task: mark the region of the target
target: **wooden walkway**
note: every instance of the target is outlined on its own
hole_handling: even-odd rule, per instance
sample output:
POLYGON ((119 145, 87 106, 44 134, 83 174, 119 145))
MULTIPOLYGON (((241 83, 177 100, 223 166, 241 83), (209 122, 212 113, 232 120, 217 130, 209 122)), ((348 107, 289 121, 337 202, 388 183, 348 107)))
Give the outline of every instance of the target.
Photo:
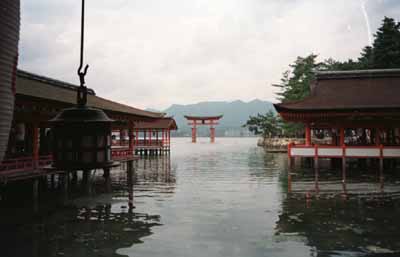
MULTIPOLYGON (((26 157, 11 159, 4 160, 0 165, 0 183, 5 183, 13 181, 24 180, 43 177, 49 175, 62 174, 66 172, 64 171, 57 170, 51 167, 52 162, 52 158, 51 154, 46 156, 40 156, 37 161, 32 157, 26 157)), ((138 160, 140 157, 136 155, 126 147, 112 147, 112 160, 118 162, 124 162, 138 160)))

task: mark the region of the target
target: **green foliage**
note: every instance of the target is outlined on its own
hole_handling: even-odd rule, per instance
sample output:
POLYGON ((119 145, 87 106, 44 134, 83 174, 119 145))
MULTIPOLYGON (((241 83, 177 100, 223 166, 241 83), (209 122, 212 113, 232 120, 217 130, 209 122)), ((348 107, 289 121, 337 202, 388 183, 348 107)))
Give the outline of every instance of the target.
POLYGON ((339 70, 343 71, 348 70, 358 70, 363 68, 361 64, 358 62, 352 60, 352 59, 342 62, 337 61, 331 58, 330 58, 326 60, 325 60, 323 64, 321 66, 320 70, 325 70, 329 71, 330 70, 335 71, 339 70))
MULTIPOLYGON (((315 70, 325 70, 329 69, 333 65, 338 63, 331 59, 325 62, 317 62, 317 55, 311 54, 305 57, 298 57, 293 64, 289 65, 290 69, 284 72, 280 85, 273 85, 279 88, 280 92, 277 93, 279 101, 284 102, 302 100, 310 94, 310 85, 315 79, 315 70)), ((304 126, 301 124, 288 123, 281 120, 281 125, 280 129, 283 136, 301 136, 304 132, 304 126)))
MULTIPOLYGON (((285 71, 282 76, 281 83, 273 86, 280 88, 276 98, 282 102, 296 101, 301 100, 310 95, 310 86, 315 78, 315 70, 348 70, 369 69, 400 68, 400 23, 396 23, 394 19, 385 17, 383 20, 382 25, 374 36, 374 41, 372 46, 367 46, 363 48, 357 61, 350 59, 346 61, 342 62, 330 58, 322 62, 317 62, 317 55, 311 54, 305 57, 298 57, 293 64, 289 65, 289 70, 285 71)), ((293 124, 282 121, 280 117, 269 111, 267 114, 250 117, 246 124, 250 130, 258 134, 263 134, 264 137, 269 136, 301 136, 304 132, 304 128, 302 124, 293 124)))
POLYGON ((289 137, 295 137, 300 138, 304 136, 304 133, 305 129, 303 124, 299 123, 294 123, 286 122, 282 120, 282 136, 289 137))
POLYGON ((367 46, 363 48, 357 61, 350 59, 347 61, 341 62, 331 59, 325 60, 325 70, 350 70, 373 69, 381 69, 400 68, 400 23, 391 18, 385 17, 382 22, 381 26, 374 35, 374 41, 372 46, 367 46))
POLYGON ((375 38, 373 45, 371 49, 371 53, 367 52, 364 55, 371 58, 372 62, 368 63, 371 68, 400 68, 400 23, 396 23, 394 19, 385 17, 382 25, 374 36, 375 38))
POLYGON ((316 62, 317 55, 311 54, 306 57, 298 57, 293 64, 289 65, 290 69, 283 73, 283 76, 279 85, 273 85, 281 90, 278 94, 278 100, 281 100, 282 102, 299 100, 303 99, 310 94, 310 89, 309 84, 315 79, 314 70, 319 68, 321 64, 316 62))
MULTIPOLYGON (((318 69, 327 69, 328 64, 324 63, 318 63, 316 60, 318 55, 312 54, 305 57, 298 57, 293 64, 289 65, 290 69, 283 73, 283 76, 279 85, 273 85, 279 88, 278 99, 283 102, 301 100, 308 96, 310 93, 310 85, 315 78, 315 74, 314 71, 318 69)), ((259 114, 254 117, 250 117, 246 124, 249 129, 257 134, 261 134, 265 137, 272 136, 272 137, 279 136, 298 136, 304 134, 304 128, 302 124, 296 124, 284 122, 278 115, 270 111, 264 115, 259 114)))
POLYGON ((336 62, 335 60, 331 68, 333 70, 344 70, 367 69, 381 69, 400 68, 400 23, 391 18, 385 17, 382 22, 382 24, 374 36, 374 41, 372 46, 367 46, 363 48, 357 61, 349 60, 345 62, 336 62))
POLYGON ((244 126, 248 127, 248 129, 256 134, 260 134, 264 137, 274 137, 279 135, 282 134, 282 121, 280 117, 273 112, 269 110, 265 115, 259 114, 256 116, 250 116, 249 119, 244 126))
POLYGON ((361 55, 362 56, 358 58, 358 63, 361 69, 368 69, 373 67, 374 61, 374 56, 373 52, 374 52, 373 48, 370 46, 366 46, 366 47, 362 49, 361 55))
POLYGON ((262 135, 264 138, 269 137, 276 137, 280 136, 293 137, 297 137, 302 136, 304 129, 303 124, 297 124, 284 122, 281 117, 277 114, 271 111, 270 111, 265 114, 259 114, 256 116, 250 116, 248 121, 243 126, 248 128, 252 132, 258 135, 262 135))

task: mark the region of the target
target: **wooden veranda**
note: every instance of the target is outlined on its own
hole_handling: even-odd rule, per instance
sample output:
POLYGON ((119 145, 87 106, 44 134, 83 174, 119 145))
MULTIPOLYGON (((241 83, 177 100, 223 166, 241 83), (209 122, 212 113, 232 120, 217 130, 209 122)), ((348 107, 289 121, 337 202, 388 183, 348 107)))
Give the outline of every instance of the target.
MULTIPOLYGON (((14 118, 5 159, 0 165, 0 179, 4 181, 15 179, 23 179, 32 177, 45 175, 51 172, 57 172, 45 168, 52 164, 51 147, 52 133, 48 121, 52 118, 62 109, 73 106, 76 102, 76 90, 77 86, 57 80, 23 71, 19 70, 17 73, 16 86, 16 96, 14 114, 14 118)), ((125 105, 97 96, 93 90, 89 89, 88 102, 88 106, 101 109, 105 111, 109 117, 116 121, 113 126, 113 130, 126 131, 124 138, 119 145, 113 145, 111 152, 112 159, 116 161, 129 161, 138 158, 135 154, 135 146, 137 143, 135 139, 134 128, 135 124, 139 122, 145 122, 148 124, 162 120, 167 119, 174 122, 172 118, 164 118, 164 113, 149 112, 125 105)))

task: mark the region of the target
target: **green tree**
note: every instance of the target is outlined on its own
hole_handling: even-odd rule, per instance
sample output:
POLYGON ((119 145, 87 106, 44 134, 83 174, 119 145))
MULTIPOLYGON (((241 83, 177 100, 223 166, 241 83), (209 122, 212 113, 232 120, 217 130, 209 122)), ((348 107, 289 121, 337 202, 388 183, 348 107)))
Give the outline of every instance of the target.
MULTIPOLYGON (((274 86, 279 88, 278 96, 278 100, 282 102, 294 101, 301 100, 310 95, 310 85, 315 79, 315 70, 326 70, 334 64, 339 64, 331 59, 325 62, 317 62, 317 55, 311 54, 305 57, 298 57, 293 64, 289 65, 289 70, 284 72, 280 84, 274 86)), ((284 136, 301 136, 304 132, 304 126, 301 124, 288 123, 281 120, 281 124, 280 128, 284 136)))
POLYGON ((282 120, 277 114, 270 110, 265 115, 259 114, 256 115, 258 116, 250 116, 249 119, 244 126, 249 128, 248 129, 256 134, 261 134, 264 138, 267 137, 273 137, 278 136, 282 134, 282 120))
POLYGON ((320 70, 328 70, 326 71, 332 70, 330 71, 335 70, 335 71, 340 70, 344 71, 345 70, 355 70, 362 69, 362 68, 361 64, 357 61, 351 60, 353 59, 348 59, 348 60, 343 62, 337 61, 332 58, 330 58, 326 60, 321 64, 320 70))
POLYGON ((365 48, 361 55, 360 61, 362 60, 366 60, 365 66, 369 68, 400 68, 400 23, 391 18, 385 17, 383 20, 382 26, 380 27, 374 36, 375 37, 374 42, 372 48, 365 48))
POLYGON ((351 59, 347 61, 341 62, 329 59, 325 62, 327 70, 346 70, 369 69, 377 69, 400 68, 400 23, 391 18, 385 17, 382 22, 381 26, 374 35, 374 41, 372 46, 367 46, 362 49, 359 57, 356 62, 351 59))
POLYGON ((362 50, 361 55, 362 56, 358 58, 358 63, 360 67, 360 69, 369 69, 373 68, 374 64, 374 56, 373 49, 371 46, 367 46, 362 50))
POLYGON ((273 85, 279 88, 281 92, 277 93, 279 101, 280 99, 283 102, 299 100, 303 99, 310 94, 310 83, 315 79, 315 75, 314 70, 322 66, 322 64, 316 62, 317 55, 311 54, 305 57, 298 57, 293 64, 289 65, 290 69, 284 72, 280 85, 273 85))

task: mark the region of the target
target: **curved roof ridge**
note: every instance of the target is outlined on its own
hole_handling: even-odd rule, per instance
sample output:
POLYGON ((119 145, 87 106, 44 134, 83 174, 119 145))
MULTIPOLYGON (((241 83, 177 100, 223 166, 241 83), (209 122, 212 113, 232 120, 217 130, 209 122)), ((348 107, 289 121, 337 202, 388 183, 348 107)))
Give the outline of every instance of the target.
MULTIPOLYGON (((24 71, 19 70, 17 74, 17 78, 16 93, 18 94, 36 98, 64 103, 72 105, 76 104, 76 93, 78 86, 60 81, 38 75, 24 71)), ((93 94, 88 93, 88 106, 109 111, 152 118, 160 118, 164 116, 164 113, 160 113, 147 111, 124 104, 95 95, 93 90, 93 94)))
POLYGON ((400 86, 400 69, 389 69, 387 70, 346 71, 331 71, 320 73, 317 77, 316 82, 311 95, 299 101, 293 101, 280 103, 274 105, 278 112, 283 110, 290 111, 305 111, 328 110, 347 110, 351 109, 355 110, 362 109, 400 109, 400 86))
POLYGON ((318 80, 328 79, 353 78, 369 78, 392 77, 400 77, 400 68, 395 68, 397 69, 376 69, 354 70, 347 70, 341 71, 337 70, 333 71, 326 71, 320 70, 315 72, 317 81, 318 80))
MULTIPOLYGON (((71 83, 51 78, 45 76, 32 73, 24 70, 18 69, 17 72, 17 76, 25 78, 42 82, 65 89, 76 91, 76 89, 80 86, 71 83)), ((96 95, 96 94, 94 90, 90 88, 88 88, 88 94, 91 95, 96 95)))

